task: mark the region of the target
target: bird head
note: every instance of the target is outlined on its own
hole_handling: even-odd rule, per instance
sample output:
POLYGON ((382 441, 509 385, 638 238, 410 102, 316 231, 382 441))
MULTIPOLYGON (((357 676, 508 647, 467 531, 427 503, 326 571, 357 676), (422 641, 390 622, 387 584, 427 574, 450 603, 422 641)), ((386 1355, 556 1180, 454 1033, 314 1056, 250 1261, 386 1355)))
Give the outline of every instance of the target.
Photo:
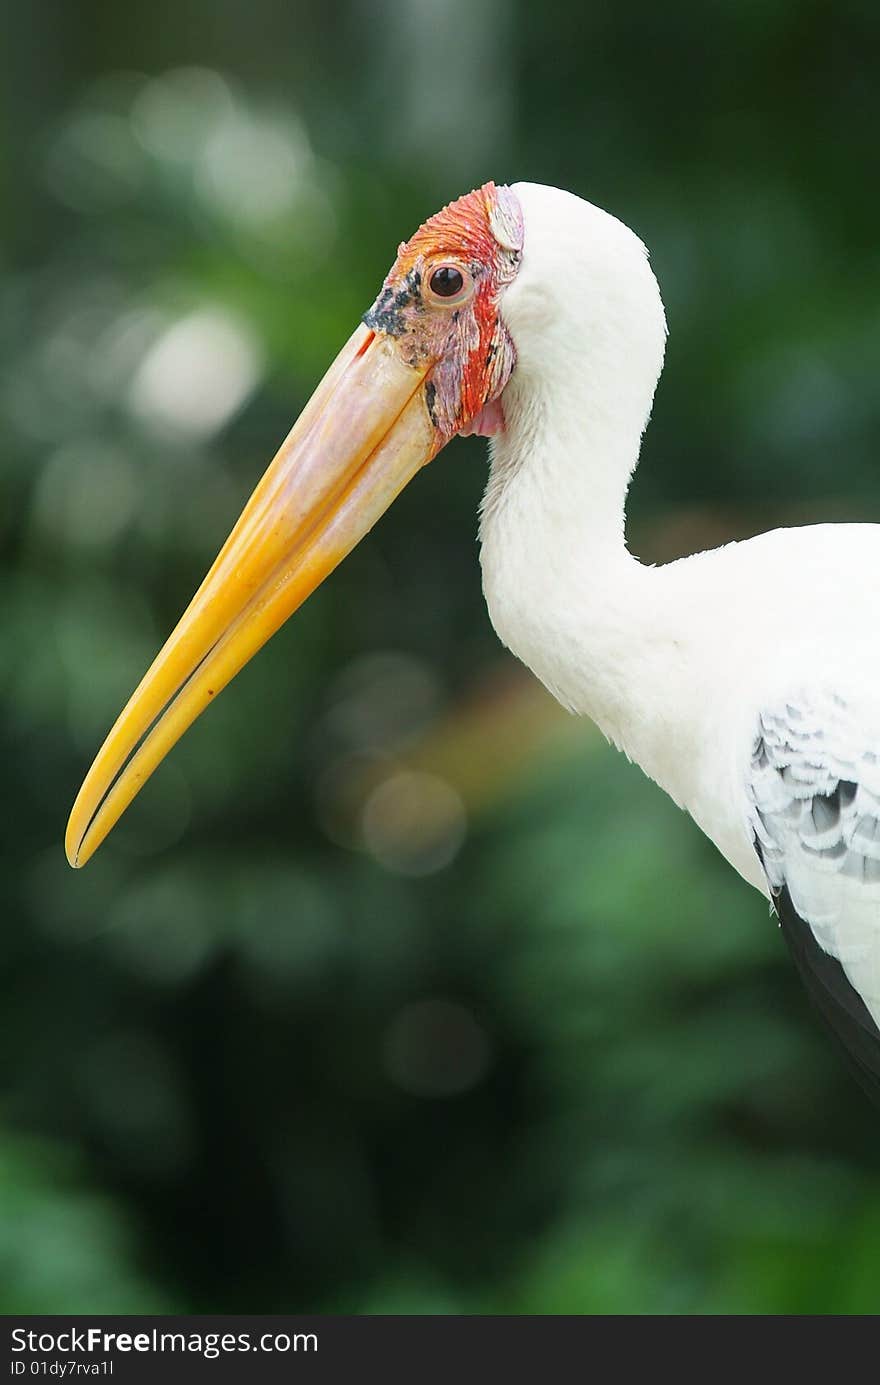
POLYGON ((377 298, 328 371, 258 485, 194 598, 111 730, 80 790, 69 820, 65 847, 72 866, 85 864, 170 748, 243 666, 355 546, 423 465, 432 460, 456 433, 494 431, 504 424, 498 400, 515 367, 516 350, 501 313, 501 297, 517 276, 523 252, 523 219, 515 192, 489 182, 431 217, 400 250, 377 298))
POLYGON ((523 225, 519 202, 510 188, 489 183, 454 202, 429 219, 408 242, 404 242, 377 299, 363 320, 371 330, 394 340, 403 360, 417 369, 427 364, 430 370, 424 386, 427 407, 435 430, 436 452, 456 433, 474 431, 482 411, 497 401, 513 370, 516 351, 500 310, 501 295, 517 275, 522 257, 523 225))

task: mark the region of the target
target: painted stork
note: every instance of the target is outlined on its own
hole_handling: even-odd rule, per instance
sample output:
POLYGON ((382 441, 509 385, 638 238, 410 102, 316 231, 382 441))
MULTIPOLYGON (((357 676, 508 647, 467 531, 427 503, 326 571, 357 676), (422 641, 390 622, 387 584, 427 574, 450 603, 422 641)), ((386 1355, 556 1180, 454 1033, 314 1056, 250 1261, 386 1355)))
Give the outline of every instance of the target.
POLYGON ((739 873, 772 901, 805 984, 847 1050, 863 1086, 880 1098, 880 659, 872 633, 880 580, 880 534, 871 524, 825 525, 776 531, 654 568, 631 557, 624 539, 624 503, 663 362, 666 326, 660 293, 641 240, 613 216, 564 191, 537 185, 496 186, 490 182, 435 214, 403 245, 377 299, 338 356, 260 482, 194 599, 114 726, 81 789, 70 818, 66 846, 71 865, 84 865, 171 746, 236 673, 362 538, 408 482, 458 432, 490 435, 490 466, 480 525, 483 585, 491 619, 500 638, 570 711, 587 715, 691 816, 739 873))

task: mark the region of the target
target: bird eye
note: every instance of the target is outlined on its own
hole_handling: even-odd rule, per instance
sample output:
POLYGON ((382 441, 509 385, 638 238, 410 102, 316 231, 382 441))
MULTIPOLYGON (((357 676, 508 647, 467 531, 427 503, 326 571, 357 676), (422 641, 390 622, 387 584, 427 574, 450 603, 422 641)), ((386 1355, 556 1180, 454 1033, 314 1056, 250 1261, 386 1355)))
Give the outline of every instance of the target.
POLYGON ((431 296, 447 304, 458 302, 469 296, 474 284, 470 275, 455 264, 445 264, 437 267, 432 272, 428 281, 428 286, 431 296))
POLYGON ((437 296, 445 298, 456 296, 462 289, 464 285, 463 276, 459 270, 451 266, 443 266, 434 271, 430 280, 430 287, 437 296))

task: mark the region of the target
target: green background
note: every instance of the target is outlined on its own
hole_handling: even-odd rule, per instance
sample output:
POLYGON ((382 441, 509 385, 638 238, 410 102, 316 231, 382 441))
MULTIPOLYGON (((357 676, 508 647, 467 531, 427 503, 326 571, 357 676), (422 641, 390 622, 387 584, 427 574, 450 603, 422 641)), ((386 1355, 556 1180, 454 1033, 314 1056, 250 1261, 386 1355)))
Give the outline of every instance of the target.
POLYGON ((671 322, 667 363, 631 504, 631 547, 652 562, 781 523, 878 517, 880 253, 876 148, 880 11, 866 0, 739 0, 630 4, 176 0, 175 5, 42 2, 4 7, 0 56, 0 613, 3 1096, 0 1105, 0 1309, 10 1312, 277 1311, 575 1313, 866 1313, 880 1309, 880 1119, 852 1084, 809 1009, 764 901, 734 875, 692 825, 586 725, 566 717, 495 641, 481 598, 475 535, 486 445, 460 440, 421 475, 369 539, 188 735, 91 865, 74 876, 60 847, 69 804, 104 732, 189 597, 272 451, 380 284, 399 242, 444 202, 488 178, 559 183, 616 212, 649 243, 671 322))

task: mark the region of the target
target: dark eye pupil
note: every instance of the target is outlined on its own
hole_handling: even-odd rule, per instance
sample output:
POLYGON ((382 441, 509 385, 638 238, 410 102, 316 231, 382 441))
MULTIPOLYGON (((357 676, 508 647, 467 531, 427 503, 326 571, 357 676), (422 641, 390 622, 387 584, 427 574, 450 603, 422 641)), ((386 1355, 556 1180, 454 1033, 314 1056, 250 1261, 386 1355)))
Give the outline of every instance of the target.
POLYGON ((453 267, 446 266, 436 269, 429 280, 431 289, 438 297, 452 297, 459 293, 464 285, 463 277, 460 271, 453 267))

